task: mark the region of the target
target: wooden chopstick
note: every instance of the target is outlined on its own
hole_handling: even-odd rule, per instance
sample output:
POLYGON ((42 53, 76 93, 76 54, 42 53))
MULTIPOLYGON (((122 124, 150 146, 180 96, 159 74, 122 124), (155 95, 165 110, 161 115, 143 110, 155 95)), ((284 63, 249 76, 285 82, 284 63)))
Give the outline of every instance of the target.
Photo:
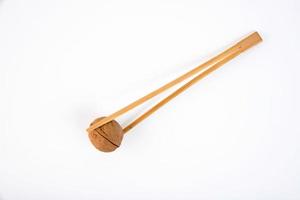
POLYGON ((146 118, 162 106, 181 93, 192 85, 206 76, 213 71, 217 69, 225 63, 232 59, 244 51, 250 48, 258 43, 262 41, 260 36, 256 31, 223 52, 204 63, 200 65, 188 72, 168 83, 139 99, 130 104, 107 117, 92 125, 87 129, 88 132, 97 128, 113 120, 119 116, 138 106, 148 100, 190 77, 207 68, 207 69, 187 83, 168 96, 146 112, 131 123, 126 127, 125 126, 124 132, 126 132, 135 126, 140 122, 146 118))

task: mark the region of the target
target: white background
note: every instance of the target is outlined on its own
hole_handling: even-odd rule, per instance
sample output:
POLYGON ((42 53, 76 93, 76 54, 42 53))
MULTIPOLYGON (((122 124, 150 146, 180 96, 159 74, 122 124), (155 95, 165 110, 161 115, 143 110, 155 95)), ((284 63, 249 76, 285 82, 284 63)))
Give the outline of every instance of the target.
MULTIPOLYGON (((300 109, 299 105, 300 97, 299 61, 300 51, 300 2, 295 0, 275 1, 195 1, 93 1, 53 0, 49 1, 27 0, 0 0, 0 200, 81 199, 276 199, 300 199, 300 131, 299 127, 300 109), (91 121, 100 116, 108 115, 194 67, 220 52, 252 31, 258 31, 265 41, 244 53, 179 96, 128 133, 119 149, 109 154, 97 151, 90 143, 85 130, 91 121)), ((156 99, 117 119, 124 126, 156 102, 156 99)))

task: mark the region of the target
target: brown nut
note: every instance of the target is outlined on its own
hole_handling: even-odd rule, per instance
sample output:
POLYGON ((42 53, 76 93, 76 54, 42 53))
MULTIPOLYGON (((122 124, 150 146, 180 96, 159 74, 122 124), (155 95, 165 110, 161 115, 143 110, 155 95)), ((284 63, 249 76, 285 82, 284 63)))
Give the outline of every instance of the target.
MULTIPOLYGON (((111 121, 91 131, 89 131, 89 138, 92 144, 99 150, 105 152, 111 152, 118 148, 121 144, 123 137, 124 133, 122 128, 118 122, 114 120, 111 121)), ((99 121, 105 117, 100 117, 102 118, 98 118, 91 123, 92 126, 94 123, 99 121)))

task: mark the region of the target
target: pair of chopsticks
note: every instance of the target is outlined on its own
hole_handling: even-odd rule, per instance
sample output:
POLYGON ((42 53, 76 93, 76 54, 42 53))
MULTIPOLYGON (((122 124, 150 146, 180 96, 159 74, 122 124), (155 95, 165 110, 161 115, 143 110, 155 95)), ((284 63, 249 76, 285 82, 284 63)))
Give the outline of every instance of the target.
POLYGON ((137 100, 121 109, 97 122, 90 126, 87 130, 89 132, 113 120, 121 115, 138 106, 148 100, 160 94, 166 90, 183 81, 193 76, 195 74, 196 76, 162 100, 133 121, 123 129, 124 133, 127 132, 149 116, 161 107, 191 86, 211 73, 241 53, 262 41, 260 36, 256 31, 248 36, 226 50, 204 63, 200 65, 188 72, 182 75, 170 82, 157 89, 137 100), (200 74, 196 75, 196 73, 202 72, 200 74))

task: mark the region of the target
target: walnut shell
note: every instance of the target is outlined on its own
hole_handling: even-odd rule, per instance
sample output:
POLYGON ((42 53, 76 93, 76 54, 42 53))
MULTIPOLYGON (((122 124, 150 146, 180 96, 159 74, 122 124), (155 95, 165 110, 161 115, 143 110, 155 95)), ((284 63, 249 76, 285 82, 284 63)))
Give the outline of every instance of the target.
MULTIPOLYGON (((99 150, 105 152, 111 152, 118 148, 121 144, 123 137, 124 133, 122 128, 118 122, 114 120, 111 121, 91 131, 89 131, 89 138, 92 144, 99 150)), ((105 117, 100 117, 102 118, 98 118, 91 123, 92 126, 95 122, 99 121, 105 117)))

